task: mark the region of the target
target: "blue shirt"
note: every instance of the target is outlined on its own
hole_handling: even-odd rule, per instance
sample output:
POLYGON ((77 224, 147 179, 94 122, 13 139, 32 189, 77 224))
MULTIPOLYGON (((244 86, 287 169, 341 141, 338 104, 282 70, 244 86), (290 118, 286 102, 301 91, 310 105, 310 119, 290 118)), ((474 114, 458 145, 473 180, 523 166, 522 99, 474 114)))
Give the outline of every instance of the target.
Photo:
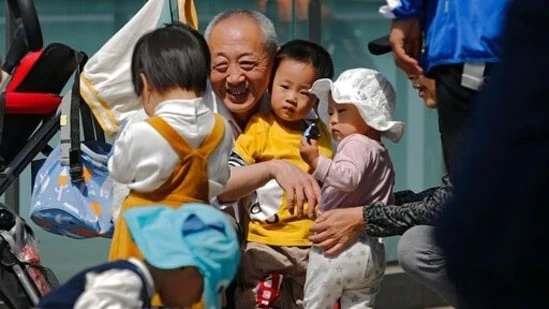
POLYGON ((422 66, 427 74, 435 66, 465 63, 493 63, 498 61, 501 56, 502 42, 502 28, 504 24, 506 11, 510 0, 401 0, 401 5, 391 10, 397 20, 413 17, 417 17, 421 20, 425 34, 424 46, 425 50, 422 60, 422 66))

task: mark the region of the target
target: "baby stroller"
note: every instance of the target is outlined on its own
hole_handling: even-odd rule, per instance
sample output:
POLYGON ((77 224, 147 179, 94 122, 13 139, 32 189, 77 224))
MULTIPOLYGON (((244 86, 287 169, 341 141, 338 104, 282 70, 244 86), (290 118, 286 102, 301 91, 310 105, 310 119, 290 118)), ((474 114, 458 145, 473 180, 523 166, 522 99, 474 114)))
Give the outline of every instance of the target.
MULTIPOLYGON (((37 155, 41 152, 47 155, 52 149, 48 144, 60 127, 60 112, 58 108, 62 99, 60 93, 81 61, 82 54, 63 44, 53 43, 43 48, 42 33, 34 5, 32 0, 6 0, 10 12, 15 20, 14 36, 2 67, 2 77, 0 99, 0 197, 5 192, 37 155)), ((0 308, 29 308, 37 304, 39 298, 58 284, 55 276, 48 268, 41 266, 37 246, 37 241, 30 227, 18 215, 1 203, 0 208, 0 298, 3 302, 0 308)))
POLYGON ((11 184, 39 152, 48 151, 47 143, 59 129, 59 114, 57 110, 62 98, 59 94, 75 70, 79 62, 78 55, 71 47, 58 43, 53 43, 43 48, 42 35, 35 9, 32 0, 7 0, 8 6, 17 23, 14 37, 6 56, 2 69, 4 71, 2 83, 5 88, 0 95, 0 195, 4 193, 11 184))
POLYGON ((36 239, 31 229, 23 220, 10 210, 3 205, 0 206, 0 297, 4 303, 4 307, 11 308, 29 308, 38 303, 40 297, 45 294, 58 285, 57 277, 47 268, 40 265, 40 259, 36 239))

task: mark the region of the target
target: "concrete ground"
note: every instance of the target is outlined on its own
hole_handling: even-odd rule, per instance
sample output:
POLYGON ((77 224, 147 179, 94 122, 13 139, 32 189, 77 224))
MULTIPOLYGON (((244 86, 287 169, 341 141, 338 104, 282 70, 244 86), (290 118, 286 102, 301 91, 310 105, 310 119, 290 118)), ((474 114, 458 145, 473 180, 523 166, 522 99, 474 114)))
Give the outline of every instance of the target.
MULTIPOLYGON (((375 309, 453 309, 447 303, 435 294, 407 276, 398 264, 387 265, 386 273, 381 290, 377 297, 375 309)), ((0 301, 0 309, 8 309, 4 304, 0 301)))
POLYGON ((376 309, 449 309, 454 308, 449 306, 443 299, 407 276, 398 264, 387 265, 386 273, 381 290, 376 300, 376 309))

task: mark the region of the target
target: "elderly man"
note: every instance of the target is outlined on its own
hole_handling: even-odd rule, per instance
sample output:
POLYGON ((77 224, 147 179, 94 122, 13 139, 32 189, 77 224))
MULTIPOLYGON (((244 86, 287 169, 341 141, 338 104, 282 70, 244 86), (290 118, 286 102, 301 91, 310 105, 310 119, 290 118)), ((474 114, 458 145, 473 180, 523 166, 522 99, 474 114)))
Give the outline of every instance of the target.
MULTIPOLYGON (((276 33, 272 22, 265 16, 257 11, 233 10, 221 13, 212 19, 205 31, 205 37, 210 48, 212 68, 210 78, 211 89, 205 94, 211 98, 205 102, 212 102, 210 108, 227 118, 232 126, 235 138, 244 130, 251 116, 257 113, 270 113, 270 100, 267 92, 275 55, 278 48, 276 33)), ((314 207, 320 198, 320 189, 315 179, 311 176, 292 164, 280 159, 246 166, 240 162, 231 162, 231 174, 225 193, 212 202, 236 216, 242 230, 242 236, 245 240, 247 222, 247 206, 254 191, 272 179, 276 180, 286 192, 295 209, 302 215, 303 204, 307 203, 314 207)), ((228 307, 234 306, 231 299, 233 291, 228 291, 228 307)))
MULTIPOLYGON (((269 99, 267 88, 269 84, 274 57, 278 48, 276 34, 273 24, 267 17, 257 11, 239 10, 225 11, 213 18, 205 30, 205 36, 210 48, 212 59, 212 69, 210 78, 212 91, 207 94, 213 96, 215 100, 207 100, 213 103, 212 109, 227 118, 231 124, 236 138, 246 126, 248 121, 252 115, 258 112, 269 112, 270 108, 269 99)), ((231 174, 226 190, 222 198, 218 203, 234 202, 252 193, 271 179, 276 179, 281 186, 286 192, 300 215, 305 202, 314 207, 320 198, 320 189, 314 178, 292 164, 281 160, 274 160, 247 166, 236 166, 231 169, 231 174)))

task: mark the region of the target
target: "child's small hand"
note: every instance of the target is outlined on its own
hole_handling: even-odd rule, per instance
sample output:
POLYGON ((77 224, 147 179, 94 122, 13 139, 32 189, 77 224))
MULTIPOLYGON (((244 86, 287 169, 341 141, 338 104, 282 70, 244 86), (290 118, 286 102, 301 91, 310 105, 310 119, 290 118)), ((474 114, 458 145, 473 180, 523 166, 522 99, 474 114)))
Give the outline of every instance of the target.
POLYGON ((306 138, 302 138, 301 141, 300 150, 300 154, 303 160, 310 166, 312 170, 316 170, 317 163, 319 156, 318 144, 316 140, 314 139, 307 140, 306 138))
POLYGON ((304 210, 306 213, 309 219, 316 219, 320 214, 320 204, 318 204, 314 207, 311 208, 309 204, 306 204, 306 206, 304 210))

